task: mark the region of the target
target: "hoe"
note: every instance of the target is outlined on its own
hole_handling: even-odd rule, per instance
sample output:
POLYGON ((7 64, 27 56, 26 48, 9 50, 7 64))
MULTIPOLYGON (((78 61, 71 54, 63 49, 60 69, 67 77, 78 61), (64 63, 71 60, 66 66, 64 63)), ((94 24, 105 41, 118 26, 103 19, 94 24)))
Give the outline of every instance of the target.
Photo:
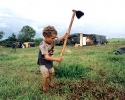
MULTIPOLYGON (((67 43, 68 37, 70 35, 70 31, 74 20, 75 14, 78 19, 79 19, 85 14, 81 11, 72 10, 73 12, 71 20, 69 26, 67 33, 68 33, 68 36, 65 38, 64 43, 62 47, 62 49, 60 54, 61 58, 63 54, 67 43)), ((60 62, 58 62, 57 66, 61 65, 60 64, 60 62)))

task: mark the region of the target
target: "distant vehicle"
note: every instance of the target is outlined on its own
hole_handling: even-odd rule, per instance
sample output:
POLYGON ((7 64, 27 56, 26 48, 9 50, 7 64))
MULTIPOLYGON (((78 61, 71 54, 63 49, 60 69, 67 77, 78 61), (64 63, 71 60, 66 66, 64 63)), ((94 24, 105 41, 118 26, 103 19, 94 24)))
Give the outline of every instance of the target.
POLYGON ((35 42, 25 42, 22 44, 22 48, 36 47, 35 46, 35 42))

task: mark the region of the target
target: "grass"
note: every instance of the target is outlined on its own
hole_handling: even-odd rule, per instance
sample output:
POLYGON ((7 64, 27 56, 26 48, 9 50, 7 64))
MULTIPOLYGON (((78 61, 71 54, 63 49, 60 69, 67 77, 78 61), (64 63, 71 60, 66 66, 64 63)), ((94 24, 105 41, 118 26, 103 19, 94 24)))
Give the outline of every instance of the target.
MULTIPOLYGON (((125 54, 121 55, 115 55, 112 51, 116 50, 121 47, 124 47, 124 40, 119 42, 118 43, 116 39, 115 43, 114 41, 107 43, 109 44, 98 46, 89 46, 79 47, 67 46, 64 53, 63 57, 63 61, 61 63, 59 67, 56 67, 57 62, 54 62, 55 73, 55 77, 54 79, 56 86, 54 89, 47 87, 49 91, 49 92, 45 94, 40 91, 41 87, 41 74, 39 70, 39 66, 37 64, 38 47, 29 48, 25 49, 19 49, 18 48, 16 52, 10 52, 12 48, 0 48, 0 80, 1 78, 0 85, 0 100, 125 100, 125 61, 125 54)), ((61 50, 61 46, 55 46, 55 57, 59 56, 61 50)))
POLYGON ((114 43, 121 42, 119 43, 124 42, 125 42, 125 38, 113 38, 111 39, 107 39, 110 43, 114 43))

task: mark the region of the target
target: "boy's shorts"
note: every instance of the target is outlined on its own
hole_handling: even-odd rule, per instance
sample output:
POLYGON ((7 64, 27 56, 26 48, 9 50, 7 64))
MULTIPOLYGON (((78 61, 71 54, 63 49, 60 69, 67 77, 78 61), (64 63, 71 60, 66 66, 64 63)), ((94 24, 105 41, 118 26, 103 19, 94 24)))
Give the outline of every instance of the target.
POLYGON ((43 77, 49 77, 50 74, 53 75, 55 74, 54 68, 53 67, 49 69, 44 66, 46 65, 40 65, 40 70, 42 74, 43 77))

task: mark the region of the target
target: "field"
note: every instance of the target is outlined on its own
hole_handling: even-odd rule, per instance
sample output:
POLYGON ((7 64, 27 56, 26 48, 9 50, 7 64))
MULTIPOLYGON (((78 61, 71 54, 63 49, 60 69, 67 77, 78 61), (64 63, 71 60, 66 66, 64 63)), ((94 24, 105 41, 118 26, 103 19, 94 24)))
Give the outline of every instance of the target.
MULTIPOLYGON (((121 47, 125 47, 125 41, 124 39, 120 40, 118 40, 112 39, 114 40, 109 40, 108 44, 99 46, 87 46, 79 47, 67 46, 64 53, 63 58, 63 60, 58 68, 56 65, 56 62, 54 62, 55 74, 54 82, 56 85, 56 87, 52 89, 53 88, 48 87, 48 93, 43 93, 40 91, 42 82, 41 77, 42 79, 42 76, 39 70, 39 66, 37 64, 38 46, 36 47, 21 49, 18 48, 16 52, 10 52, 12 48, 0 48, 0 100, 125 100, 125 54, 119 55, 115 55, 112 51, 116 50, 121 47)), ((62 47, 60 46, 55 46, 55 57, 59 56, 62 47)))

